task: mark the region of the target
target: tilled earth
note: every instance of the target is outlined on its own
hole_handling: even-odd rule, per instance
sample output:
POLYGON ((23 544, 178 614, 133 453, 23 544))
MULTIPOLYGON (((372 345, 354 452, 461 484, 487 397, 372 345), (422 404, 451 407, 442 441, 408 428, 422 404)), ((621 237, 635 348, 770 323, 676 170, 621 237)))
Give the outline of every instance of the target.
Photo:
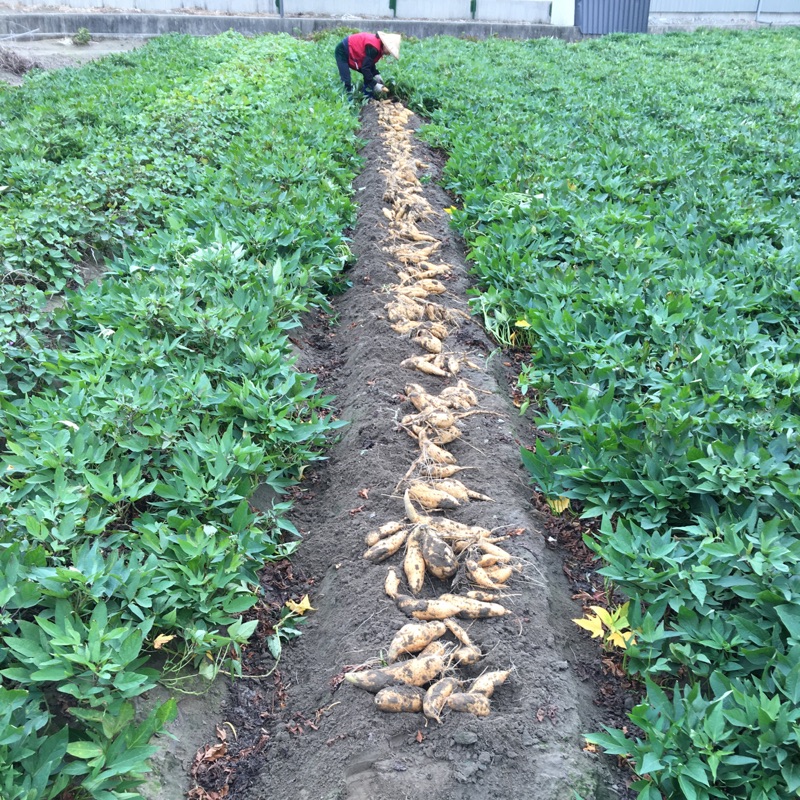
MULTIPOLYGON (((362 111, 365 167, 356 184, 360 215, 352 240, 357 262, 348 275, 353 286, 335 301, 335 316, 310 318, 296 336, 300 369, 317 373, 325 390, 337 395, 337 415, 349 422, 325 463, 307 475, 297 494, 293 519, 304 539, 291 564, 267 567, 263 613, 308 593, 314 608, 302 628, 302 636, 284 651, 277 670, 263 643, 268 619, 246 654, 244 671, 267 676, 236 681, 217 729, 219 738, 197 753, 189 798, 364 800, 530 798, 552 800, 628 797, 627 778, 611 760, 587 751, 581 734, 621 720, 627 687, 610 689, 612 713, 598 704, 599 651, 570 621, 582 611, 564 574, 565 566, 544 514, 536 508, 519 455, 520 444, 532 444, 536 433, 511 402, 513 365, 474 320, 463 319, 444 341, 446 351, 468 358, 457 376, 427 375, 400 363, 423 352, 419 344, 391 329, 386 308, 398 283, 398 242, 390 235, 397 167, 387 148, 388 127, 380 122, 376 103, 362 111), (464 681, 488 670, 513 670, 509 680, 495 691, 487 717, 444 711, 440 725, 417 713, 382 714, 374 705, 374 696, 343 681, 344 672, 381 658, 397 630, 409 621, 383 589, 388 564, 401 568, 403 550, 381 565, 363 560, 365 534, 387 522, 406 519, 400 481, 420 453, 420 444, 397 423, 414 409, 407 400, 406 386, 415 381, 433 396, 464 378, 479 398, 480 412, 458 422, 463 434, 445 447, 466 470, 456 477, 494 502, 473 502, 446 513, 451 519, 513 535, 503 545, 522 567, 501 594, 510 614, 496 619, 460 620, 484 655, 477 665, 457 669, 464 681)), ((417 226, 442 244, 428 262, 453 267, 441 280, 448 291, 430 299, 446 309, 466 310, 466 291, 470 285, 460 240, 451 231, 445 210, 453 201, 438 185, 440 156, 412 137, 417 191, 433 209, 417 226)), ((450 590, 443 582, 428 578, 421 595, 429 598, 450 590)), ((411 116, 405 128, 418 128, 420 121, 411 116)), ((579 541, 578 531, 560 544, 579 541)))

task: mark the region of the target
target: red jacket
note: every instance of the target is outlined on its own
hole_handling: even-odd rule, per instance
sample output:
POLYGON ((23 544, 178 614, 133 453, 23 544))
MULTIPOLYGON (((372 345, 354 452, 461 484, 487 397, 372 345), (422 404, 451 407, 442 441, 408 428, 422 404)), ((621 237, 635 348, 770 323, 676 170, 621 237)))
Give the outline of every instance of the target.
POLYGON ((350 35, 347 39, 348 47, 348 58, 350 67, 355 70, 360 71, 364 63, 366 55, 366 48, 369 44, 376 49, 378 53, 372 61, 377 62, 382 57, 383 53, 382 44, 380 39, 376 34, 368 33, 358 33, 350 35))

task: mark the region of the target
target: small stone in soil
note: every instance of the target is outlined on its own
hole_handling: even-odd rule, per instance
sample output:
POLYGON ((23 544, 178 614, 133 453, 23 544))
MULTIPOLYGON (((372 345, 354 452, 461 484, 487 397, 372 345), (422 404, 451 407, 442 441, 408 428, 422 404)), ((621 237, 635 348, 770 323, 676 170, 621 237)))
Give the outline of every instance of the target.
POLYGON ((469 731, 457 731, 453 738, 455 744, 466 746, 477 743, 478 737, 476 733, 469 731))

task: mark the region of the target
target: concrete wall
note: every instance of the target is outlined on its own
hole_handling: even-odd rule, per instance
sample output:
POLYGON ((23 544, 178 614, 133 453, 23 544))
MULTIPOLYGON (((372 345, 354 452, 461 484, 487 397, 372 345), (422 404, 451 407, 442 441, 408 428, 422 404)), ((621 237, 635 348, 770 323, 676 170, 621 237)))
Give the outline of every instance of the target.
MULTIPOLYGON (((0 35, 37 31, 32 38, 72 35, 80 28, 85 27, 94 35, 100 37, 156 36, 171 33, 180 33, 199 36, 215 35, 230 30, 252 35, 282 32, 302 36, 308 36, 318 31, 339 27, 343 24, 363 30, 375 30, 374 20, 311 17, 235 16, 193 14, 113 13, 82 12, 60 13, 31 13, 0 13, 0 35)), ((465 21, 408 20, 388 19, 380 21, 380 29, 420 38, 440 35, 480 39, 494 37, 525 40, 543 37, 553 37, 575 42, 582 37, 576 27, 516 23, 465 21)))

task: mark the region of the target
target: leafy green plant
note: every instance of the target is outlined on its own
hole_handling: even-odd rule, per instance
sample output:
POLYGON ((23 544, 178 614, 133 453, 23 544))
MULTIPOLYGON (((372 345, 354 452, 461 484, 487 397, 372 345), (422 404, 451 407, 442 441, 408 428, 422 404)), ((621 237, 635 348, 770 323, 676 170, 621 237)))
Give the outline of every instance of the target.
POLYGON ((572 44, 554 41, 465 43, 446 39, 412 45, 393 89, 431 119, 422 135, 450 154, 443 182, 461 201, 450 217, 465 237, 477 280, 472 305, 499 341, 529 353, 519 381, 543 435, 521 457, 546 498, 566 497, 585 517, 602 517, 599 534, 586 539, 604 563, 603 574, 630 597, 627 620, 637 639, 626 648, 626 667, 646 680, 647 700, 630 715, 647 738, 635 742, 618 730, 591 737, 610 752, 631 757, 640 775, 639 797, 784 799, 798 792, 796 697, 800 608, 800 494, 798 317, 800 244, 797 233, 796 190, 800 56, 797 30, 745 32, 701 31, 667 37, 619 36, 572 44))
MULTIPOLYGON (((0 784, 14 799, 53 798, 70 782, 72 791, 94 798, 135 797, 154 747, 149 741, 175 713, 171 700, 135 725, 132 701, 160 680, 177 689, 186 670, 212 678, 221 669, 236 675, 253 625, 240 617, 258 601, 259 567, 294 551, 299 535, 287 517, 291 504, 282 498, 339 427, 313 377, 295 370, 288 336, 305 310, 327 306, 326 292, 337 289, 350 254, 343 231, 355 218, 350 185, 357 164, 354 117, 333 90, 313 45, 282 36, 249 40, 230 33, 216 38, 163 37, 134 52, 77 70, 32 76, 22 87, 0 94, 5 191, 0 191, 3 298, 0 303, 3 375, 0 384, 0 566, 6 582, 0 589, 0 674, 12 708, 0 721, 0 784), (248 501, 257 483, 266 483, 278 497, 265 512, 252 510, 248 501), (81 287, 87 261, 103 263, 103 279, 81 287), (156 671, 151 656, 167 652, 156 671)), ((296 630, 289 614, 278 631, 286 641, 296 630)))
POLYGON ((72 40, 75 45, 84 46, 88 45, 92 41, 92 36, 88 29, 81 26, 73 36, 72 40))

